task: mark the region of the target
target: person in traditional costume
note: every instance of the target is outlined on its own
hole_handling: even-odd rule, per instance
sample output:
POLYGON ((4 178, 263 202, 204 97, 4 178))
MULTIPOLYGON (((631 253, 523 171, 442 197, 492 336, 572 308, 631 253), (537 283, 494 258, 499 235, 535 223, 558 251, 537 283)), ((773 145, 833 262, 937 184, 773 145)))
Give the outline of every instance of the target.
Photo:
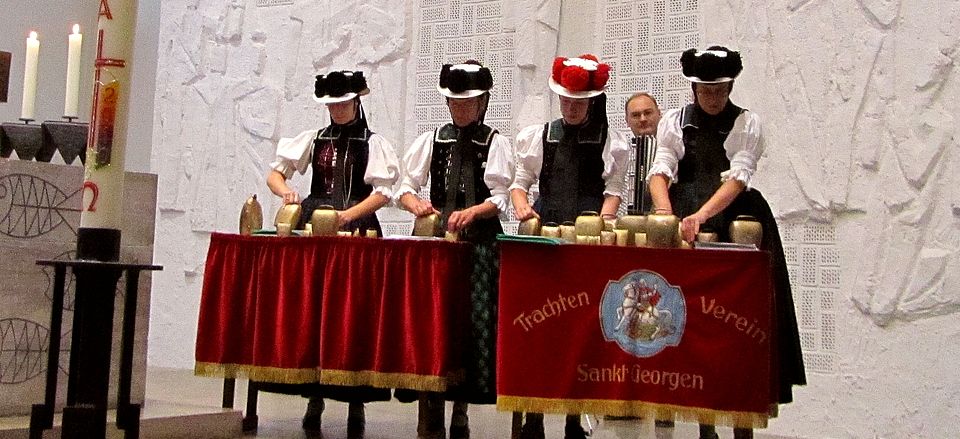
POLYGON ((420 395, 420 421, 418 425, 418 438, 444 438, 444 398, 454 400, 450 426, 450 439, 469 438, 467 403, 491 404, 496 402, 495 375, 496 360, 495 354, 498 290, 498 272, 496 236, 503 231, 498 215, 506 211, 508 204, 508 188, 514 177, 514 152, 509 139, 483 122, 494 81, 490 71, 474 60, 461 64, 443 65, 437 90, 444 96, 453 121, 421 135, 407 149, 402 159, 402 174, 398 197, 400 205, 418 217, 438 213, 447 231, 458 234, 460 240, 472 243, 474 263, 471 279, 472 331, 466 361, 466 377, 463 383, 448 390, 444 395, 427 393, 420 395), (429 200, 420 198, 417 191, 429 182, 429 200))
MULTIPOLYGON (((595 56, 587 54, 572 58, 559 57, 555 59, 548 83, 551 90, 559 96, 561 117, 553 121, 524 128, 517 136, 517 165, 516 176, 510 188, 516 219, 521 221, 537 216, 544 223, 574 221, 582 211, 598 212, 606 219, 615 218, 622 199, 626 194, 626 172, 629 166, 630 145, 624 136, 610 127, 607 120, 605 86, 609 77, 609 66, 600 62, 595 56), (528 198, 531 186, 539 181, 539 196, 531 207, 528 198)), ((543 414, 528 413, 522 431, 523 438, 543 438, 543 414)), ((584 438, 586 434, 580 424, 580 415, 567 415, 564 437, 571 438, 584 438)))
MULTIPOLYGON (((369 129, 360 98, 369 92, 363 73, 358 71, 336 71, 316 77, 314 96, 315 101, 326 105, 331 117, 331 124, 319 130, 307 130, 292 138, 282 138, 278 144, 275 161, 270 164, 267 185, 274 194, 282 198, 284 203, 301 203, 302 213, 296 228, 301 230, 315 209, 323 205, 333 206, 337 211, 341 230, 358 231, 365 235, 368 230, 375 230, 378 235, 383 235, 375 211, 389 203, 393 196, 393 187, 400 175, 399 161, 393 146, 385 139, 369 129), (313 170, 310 193, 302 201, 297 191, 288 186, 287 181, 296 172, 303 174, 309 169, 313 170)), ((310 398, 302 426, 308 432, 320 432, 325 397, 349 403, 348 432, 349 437, 362 437, 365 423, 364 402, 390 400, 389 389, 376 389, 364 386, 338 386, 311 384, 288 386, 264 384, 262 390, 301 394, 310 398)))
MULTIPOLYGON (((778 355, 774 362, 779 382, 778 403, 792 402, 792 386, 806 383, 792 294, 783 250, 776 222, 770 208, 761 193, 750 185, 764 147, 759 117, 753 112, 733 104, 729 98, 735 79, 743 69, 740 53, 721 46, 713 46, 704 51, 689 49, 681 55, 682 74, 692 83, 694 103, 665 113, 658 127, 658 143, 655 159, 647 178, 656 213, 673 214, 681 218, 681 233, 685 241, 692 242, 700 231, 717 233, 721 241, 729 241, 729 224, 740 215, 750 215, 757 219, 763 226, 761 249, 771 253, 776 309, 776 346, 772 351, 778 355)), ((717 438, 715 428, 711 425, 701 425, 701 438, 717 438)), ((734 435, 739 438, 752 437, 752 430, 737 428, 734 435)))

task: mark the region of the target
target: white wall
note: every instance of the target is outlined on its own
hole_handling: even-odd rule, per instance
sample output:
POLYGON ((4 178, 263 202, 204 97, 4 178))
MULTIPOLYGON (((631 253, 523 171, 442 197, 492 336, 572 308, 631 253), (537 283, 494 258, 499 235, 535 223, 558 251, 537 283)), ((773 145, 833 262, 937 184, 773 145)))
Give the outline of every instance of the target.
POLYGON ((492 17, 483 29, 515 39, 465 38, 470 44, 458 45, 456 35, 470 35, 455 24, 468 19, 445 13, 446 1, 297 1, 289 5, 258 7, 254 0, 171 0, 161 6, 152 167, 160 179, 156 261, 166 267, 155 279, 150 351, 151 365, 191 367, 203 261, 210 230, 234 231, 239 205, 252 192, 271 200, 262 180, 277 138, 326 124, 326 114, 310 100, 314 74, 357 66, 367 72, 374 92, 364 101, 376 129, 401 146, 422 130, 415 123, 442 118, 442 106, 431 89, 441 62, 455 61, 478 50, 514 70, 508 131, 556 113, 544 83, 551 56, 594 52, 617 60, 610 109, 612 123, 628 88, 655 88, 672 106, 682 103, 687 87, 670 61, 679 48, 720 42, 742 51, 746 69, 735 85, 733 101, 761 115, 768 145, 755 180, 779 215, 791 270, 810 382, 771 424, 769 432, 802 437, 952 437, 960 419, 960 379, 954 371, 960 360, 958 312, 960 297, 957 263, 960 192, 956 191, 956 152, 957 76, 954 69, 960 35, 960 3, 948 1, 812 0, 650 0, 481 2, 492 17), (642 23, 650 24, 650 41, 629 43, 642 23), (641 61, 665 62, 651 75, 641 61), (493 51, 490 41, 508 46, 493 51))

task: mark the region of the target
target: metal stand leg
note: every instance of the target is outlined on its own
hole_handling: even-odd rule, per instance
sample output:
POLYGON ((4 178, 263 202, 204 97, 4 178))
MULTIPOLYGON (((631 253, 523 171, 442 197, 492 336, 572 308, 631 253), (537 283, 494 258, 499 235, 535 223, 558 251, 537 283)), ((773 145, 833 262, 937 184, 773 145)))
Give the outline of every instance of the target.
POLYGON ((225 378, 223 382, 222 404, 222 408, 226 408, 231 409, 234 407, 235 393, 235 378, 225 378))
POLYGON ((511 429, 511 439, 519 439, 522 426, 523 414, 522 412, 512 412, 511 429))
POLYGON ((249 432, 256 431, 258 424, 257 406, 258 398, 259 385, 256 381, 250 380, 248 383, 247 399, 246 404, 246 412, 242 422, 242 430, 245 432, 249 432))
POLYGON ((50 334, 47 363, 44 404, 33 404, 31 411, 30 428, 30 439, 41 439, 44 430, 53 428, 53 422, 59 367, 59 360, 62 326, 63 305, 66 266, 55 266, 54 271, 54 281, 51 313, 50 334))

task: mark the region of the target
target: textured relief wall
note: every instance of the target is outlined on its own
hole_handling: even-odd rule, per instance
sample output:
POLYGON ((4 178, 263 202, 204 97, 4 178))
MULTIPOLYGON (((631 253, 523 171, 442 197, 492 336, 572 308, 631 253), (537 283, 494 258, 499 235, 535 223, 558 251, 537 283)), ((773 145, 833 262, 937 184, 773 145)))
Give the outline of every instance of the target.
MULTIPOLYGON (((371 128, 393 143, 399 154, 417 135, 449 120, 449 113, 436 87, 441 64, 476 59, 493 69, 495 84, 486 120, 511 138, 519 126, 546 120, 550 114, 547 75, 555 52, 559 22, 559 0, 371 1, 194 0, 162 2, 152 168, 160 175, 157 262, 167 267, 155 278, 158 294, 151 333, 150 361, 157 366, 191 367, 204 259, 211 231, 235 232, 241 203, 252 194, 257 194, 269 219, 279 206, 278 198, 270 193, 264 182, 278 139, 330 123, 324 107, 313 102, 314 75, 337 69, 363 70, 372 92, 362 100, 371 128)), ((409 234, 411 216, 395 208, 379 212, 386 234, 409 234)), ((306 195, 311 177, 296 175, 292 184, 306 195)))
POLYGON ((743 51, 745 68, 734 89, 734 102, 760 113, 768 145, 757 175, 757 184, 781 216, 810 386, 797 393, 797 403, 784 408, 772 427, 775 432, 806 437, 951 437, 960 418, 956 403, 960 395, 960 380, 954 371, 960 354, 953 341, 960 333, 956 318, 960 305, 957 250, 958 238, 957 143, 954 116, 958 112, 956 59, 960 45, 960 3, 948 1, 861 0, 854 2, 823 0, 762 1, 701 1, 705 43, 726 43, 743 51))
MULTIPOLYGON (((580 43, 615 65, 611 80, 610 121, 622 129, 622 100, 634 91, 652 91, 668 109, 689 100, 688 84, 677 75, 676 55, 686 47, 722 43, 743 51, 745 68, 732 93, 735 102, 760 114, 768 144, 755 181, 778 214, 792 280, 809 383, 771 424, 770 433, 801 437, 952 437, 959 421, 960 379, 957 375, 960 296, 957 261, 960 192, 956 191, 957 144, 953 116, 958 110, 955 62, 960 34, 960 3, 934 0, 773 0, 610 0, 594 3, 576 29, 560 29, 560 0, 290 1, 176 0, 162 3, 152 169, 160 175, 156 262, 166 267, 156 275, 149 358, 155 366, 191 367, 203 263, 210 231, 235 231, 239 204, 252 193, 258 193, 269 216, 279 206, 262 181, 278 138, 327 124, 326 111, 311 100, 314 74, 344 67, 365 70, 373 92, 363 100, 372 127, 402 150, 416 135, 447 120, 448 115, 434 84, 441 64, 475 58, 494 68, 496 82, 487 119, 506 135, 555 115, 545 81, 560 38, 592 32, 594 41, 580 43)), ((388 233, 407 233, 409 216, 390 209, 381 213, 388 233)), ((294 181, 305 192, 310 175, 294 181)))
POLYGON ((708 41, 713 30, 718 40, 730 41, 745 51, 747 67, 740 83, 751 84, 736 93, 764 112, 772 159, 764 161, 767 168, 765 186, 777 188, 771 194, 785 217, 807 216, 824 221, 864 217, 869 238, 860 244, 870 257, 855 260, 852 299, 864 313, 880 325, 957 312, 960 308, 960 284, 954 274, 959 265, 956 257, 958 201, 952 178, 957 165, 954 115, 958 108, 955 96, 957 75, 953 68, 960 38, 955 30, 960 22, 960 4, 948 1, 859 1, 856 8, 844 1, 794 1, 769 3, 745 1, 715 6, 718 19, 707 31, 708 41))

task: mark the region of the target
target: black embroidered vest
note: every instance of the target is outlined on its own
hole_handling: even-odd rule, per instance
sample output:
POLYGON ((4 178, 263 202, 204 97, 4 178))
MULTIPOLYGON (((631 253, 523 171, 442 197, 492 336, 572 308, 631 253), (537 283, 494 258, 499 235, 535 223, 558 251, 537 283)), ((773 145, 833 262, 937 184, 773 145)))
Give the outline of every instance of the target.
MULTIPOLYGON (((490 146, 497 131, 486 125, 482 124, 461 129, 450 123, 437 129, 434 136, 430 173, 430 200, 434 207, 441 211, 444 221, 453 211, 463 209, 481 203, 492 195, 483 178, 489 154, 490 146), (460 140, 461 134, 470 136, 460 140), (464 129, 470 131, 461 133, 464 129)), ((503 232, 498 217, 494 217, 476 220, 470 227, 461 234, 461 239, 473 242, 493 242, 497 233, 503 232)))
POLYGON ((534 206, 542 221, 560 223, 574 220, 583 211, 600 211, 603 204, 605 184, 603 177, 604 166, 602 153, 606 140, 607 133, 601 124, 591 124, 580 127, 565 126, 560 118, 545 125, 543 133, 543 159, 539 181, 540 189, 540 196, 534 206))
POLYGON ((331 125, 319 131, 314 143, 312 166, 313 172, 310 197, 331 205, 338 209, 343 209, 364 199, 372 193, 372 186, 364 182, 364 175, 368 164, 369 148, 369 138, 374 133, 363 127, 354 128, 331 125))
MULTIPOLYGON (((683 132, 684 156, 678 163, 677 182, 671 185, 669 192, 674 214, 681 218, 691 215, 707 202, 722 184, 720 174, 730 169, 730 162, 726 155, 724 143, 738 117, 745 110, 729 102, 721 113, 713 116, 704 112, 694 104, 688 105, 682 110, 680 124, 683 132)), ((723 215, 716 215, 701 226, 704 231, 725 232, 723 215)))

